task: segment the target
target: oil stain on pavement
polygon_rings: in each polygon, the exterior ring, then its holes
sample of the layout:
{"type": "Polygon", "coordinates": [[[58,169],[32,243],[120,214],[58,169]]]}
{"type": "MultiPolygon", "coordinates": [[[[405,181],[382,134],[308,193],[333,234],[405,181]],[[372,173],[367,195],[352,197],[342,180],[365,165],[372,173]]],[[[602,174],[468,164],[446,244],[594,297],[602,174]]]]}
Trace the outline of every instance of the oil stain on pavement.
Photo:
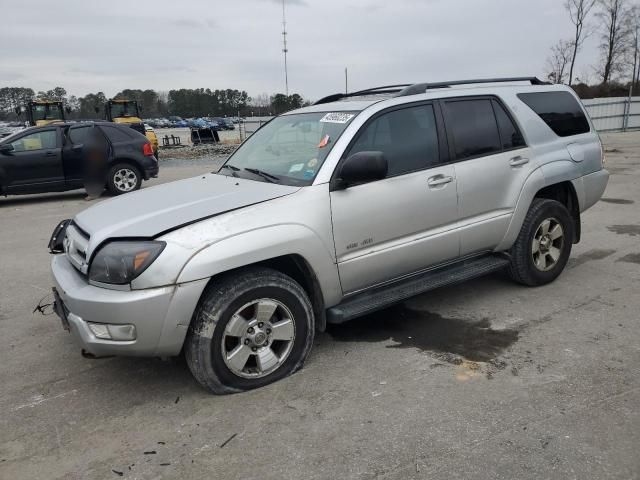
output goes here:
{"type": "Polygon", "coordinates": [[[629,263],[640,264],[640,253],[630,253],[618,259],[617,262],[622,262],[629,263]]]}
{"type": "Polygon", "coordinates": [[[493,330],[488,319],[476,321],[453,318],[446,318],[433,313],[411,309],[402,304],[351,321],[340,325],[328,325],[327,332],[334,340],[348,342],[379,342],[390,340],[396,343],[386,348],[413,348],[436,353],[439,359],[455,364],[461,364],[461,358],[474,362],[490,362],[519,339],[519,332],[513,329],[493,330]]]}
{"type": "Polygon", "coordinates": [[[607,203],[623,205],[635,204],[633,200],[624,199],[612,198],[601,198],[601,201],[607,203]]]}
{"type": "Polygon", "coordinates": [[[574,268],[585,263],[596,260],[600,260],[605,258],[617,252],[616,250],[608,249],[593,249],[579,255],[576,257],[569,259],[567,266],[567,268],[574,268]]]}
{"type": "Polygon", "coordinates": [[[609,231],[620,235],[640,236],[640,225],[613,225],[607,227],[609,231]]]}

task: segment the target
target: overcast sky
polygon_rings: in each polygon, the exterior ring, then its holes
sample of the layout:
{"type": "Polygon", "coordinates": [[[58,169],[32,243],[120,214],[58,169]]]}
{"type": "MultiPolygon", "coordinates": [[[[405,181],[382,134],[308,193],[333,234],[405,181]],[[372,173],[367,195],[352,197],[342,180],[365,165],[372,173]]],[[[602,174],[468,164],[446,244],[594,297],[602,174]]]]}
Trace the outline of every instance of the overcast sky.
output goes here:
{"type": "MultiPolygon", "coordinates": [[[[179,88],[239,88],[253,94],[284,92],[281,0],[111,0],[107,1],[87,0],[0,0],[0,86],[23,86],[42,91],[60,85],[76,96],[103,90],[108,97],[125,88],[150,88],[162,91],[179,88]]],[[[289,88],[311,100],[344,89],[344,68],[348,66],[350,91],[377,85],[491,76],[544,75],[549,48],[559,39],[571,37],[571,24],[560,0],[287,0],[289,88]]],[[[597,59],[597,38],[588,39],[578,60],[577,74],[583,77],[597,59]]]]}

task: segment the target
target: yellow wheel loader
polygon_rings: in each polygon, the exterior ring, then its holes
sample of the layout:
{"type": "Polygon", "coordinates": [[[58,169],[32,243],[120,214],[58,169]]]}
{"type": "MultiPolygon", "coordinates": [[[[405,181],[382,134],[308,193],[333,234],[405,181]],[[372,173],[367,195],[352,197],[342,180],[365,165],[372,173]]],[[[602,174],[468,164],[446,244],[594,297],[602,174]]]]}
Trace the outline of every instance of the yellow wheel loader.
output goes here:
{"type": "Polygon", "coordinates": [[[106,119],[111,122],[130,125],[129,126],[147,137],[151,143],[155,157],[158,158],[159,154],[159,144],[158,139],[154,131],[150,130],[146,130],[140,115],[140,110],[137,101],[133,100],[116,99],[108,100],[105,106],[105,111],[106,119]]]}

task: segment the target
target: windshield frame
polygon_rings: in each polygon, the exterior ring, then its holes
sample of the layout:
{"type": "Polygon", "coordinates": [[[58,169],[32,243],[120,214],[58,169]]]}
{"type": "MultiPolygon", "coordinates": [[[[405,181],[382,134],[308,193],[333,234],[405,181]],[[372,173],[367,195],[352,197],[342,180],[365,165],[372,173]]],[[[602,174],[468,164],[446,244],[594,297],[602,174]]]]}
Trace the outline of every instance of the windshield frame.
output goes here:
{"type": "MultiPolygon", "coordinates": [[[[250,176],[245,177],[238,175],[239,171],[235,169],[238,168],[232,161],[241,150],[246,147],[253,137],[260,131],[274,122],[279,119],[290,117],[307,115],[311,116],[316,115],[326,116],[328,114],[337,112],[343,114],[353,115],[344,125],[338,135],[331,139],[331,143],[328,145],[322,160],[318,162],[318,165],[313,176],[307,179],[301,179],[271,172],[265,170],[264,172],[270,175],[277,177],[279,180],[272,183],[284,185],[300,187],[311,186],[320,172],[324,164],[341,137],[349,127],[356,119],[361,112],[357,110],[350,110],[346,111],[338,110],[329,110],[320,112],[319,111],[307,112],[292,112],[273,117],[263,124],[236,149],[219,168],[212,173],[228,176],[235,176],[240,178],[265,182],[267,180],[258,175],[250,173],[250,176]],[[226,168],[230,172],[234,171],[228,175],[221,172],[229,165],[235,168],[233,170],[226,168]]],[[[240,171],[246,170],[241,167],[240,171]]]]}

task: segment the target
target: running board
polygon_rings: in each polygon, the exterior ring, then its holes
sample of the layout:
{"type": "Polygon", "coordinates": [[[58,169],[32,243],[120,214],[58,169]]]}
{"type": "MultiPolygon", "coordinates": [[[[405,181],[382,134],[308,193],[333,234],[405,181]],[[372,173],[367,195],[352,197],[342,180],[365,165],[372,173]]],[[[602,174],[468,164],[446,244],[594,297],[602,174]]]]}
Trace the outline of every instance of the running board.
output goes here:
{"type": "Polygon", "coordinates": [[[503,269],[510,263],[505,256],[488,255],[469,259],[412,276],[387,285],[376,287],[358,294],[327,310],[327,323],[339,324],[384,308],[419,294],[442,287],[458,283],[488,274],[503,269]]]}

